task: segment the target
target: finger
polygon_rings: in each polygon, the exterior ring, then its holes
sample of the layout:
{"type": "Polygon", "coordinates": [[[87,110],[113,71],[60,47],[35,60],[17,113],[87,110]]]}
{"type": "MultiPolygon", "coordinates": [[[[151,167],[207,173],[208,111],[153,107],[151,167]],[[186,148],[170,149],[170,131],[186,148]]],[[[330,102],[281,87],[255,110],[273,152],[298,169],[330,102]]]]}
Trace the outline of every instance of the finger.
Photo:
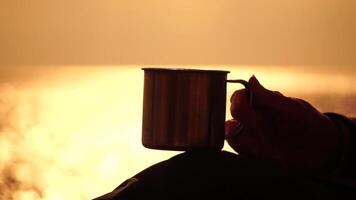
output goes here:
{"type": "Polygon", "coordinates": [[[294,104],[291,100],[291,99],[276,91],[272,91],[267,89],[263,86],[260,83],[255,76],[252,76],[249,80],[249,84],[254,96],[253,97],[253,105],[254,105],[258,107],[268,108],[282,111],[287,112],[291,111],[291,109],[293,109],[294,104]]]}
{"type": "Polygon", "coordinates": [[[239,90],[235,91],[231,98],[231,102],[230,111],[233,118],[236,119],[245,121],[244,118],[246,118],[248,114],[252,108],[248,100],[248,96],[246,88],[241,90],[239,90]]]}
{"type": "Polygon", "coordinates": [[[248,156],[248,155],[256,157],[259,155],[259,143],[258,141],[253,134],[253,133],[249,132],[242,126],[243,127],[236,125],[232,125],[227,122],[229,124],[226,126],[232,126],[231,129],[227,129],[226,133],[229,134],[225,136],[226,140],[230,147],[238,153],[242,155],[244,155],[248,156]]]}
{"type": "Polygon", "coordinates": [[[302,99],[298,98],[290,98],[292,99],[304,106],[312,110],[317,111],[317,109],[308,102],[302,99]]]}
{"type": "Polygon", "coordinates": [[[259,105],[266,105],[268,106],[273,104],[277,101],[281,101],[281,100],[283,96],[280,92],[272,91],[267,89],[262,85],[260,83],[257,78],[253,75],[249,80],[249,84],[253,93],[254,93],[254,97],[253,102],[258,104],[259,105]]]}
{"type": "Polygon", "coordinates": [[[237,120],[233,119],[225,122],[225,139],[230,139],[235,137],[241,133],[244,127],[242,123],[237,120]]]}
{"type": "Polygon", "coordinates": [[[246,89],[241,90],[236,90],[231,99],[231,114],[234,120],[230,120],[225,123],[226,130],[225,128],[226,133],[225,137],[230,146],[236,151],[240,153],[243,152],[255,151],[256,145],[252,145],[259,141],[260,136],[258,134],[259,132],[255,130],[259,127],[257,120],[256,110],[255,112],[253,105],[251,105],[248,98],[246,89]]]}

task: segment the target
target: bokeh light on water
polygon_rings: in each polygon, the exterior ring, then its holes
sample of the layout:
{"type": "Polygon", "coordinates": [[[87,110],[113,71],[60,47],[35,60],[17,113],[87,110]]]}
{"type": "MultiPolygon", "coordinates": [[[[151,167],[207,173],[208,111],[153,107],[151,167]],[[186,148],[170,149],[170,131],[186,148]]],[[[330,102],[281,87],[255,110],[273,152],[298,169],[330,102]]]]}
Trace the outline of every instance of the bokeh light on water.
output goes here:
{"type": "MultiPolygon", "coordinates": [[[[67,67],[24,67],[19,70],[7,69],[1,69],[0,92],[0,199],[31,200],[37,199],[50,200],[62,199],[73,200],[90,199],[111,191],[121,182],[145,168],[155,163],[168,158],[180,152],[162,151],[145,149],[141,144],[141,126],[143,79],[143,73],[138,66],[86,66],[67,67]]],[[[273,90],[278,90],[289,96],[295,96],[308,100],[321,111],[333,111],[348,115],[356,115],[356,74],[317,73],[274,67],[265,68],[261,67],[228,66],[222,69],[231,71],[228,78],[240,78],[247,79],[254,73],[263,85],[273,90]]],[[[228,84],[228,96],[241,86],[228,84]]],[[[218,69],[214,66],[204,67],[197,66],[193,68],[218,69]]],[[[225,150],[232,151],[225,143],[225,150]]],[[[227,113],[227,119],[231,116],[227,113]]],[[[227,100],[227,110],[229,105],[227,100]]]]}

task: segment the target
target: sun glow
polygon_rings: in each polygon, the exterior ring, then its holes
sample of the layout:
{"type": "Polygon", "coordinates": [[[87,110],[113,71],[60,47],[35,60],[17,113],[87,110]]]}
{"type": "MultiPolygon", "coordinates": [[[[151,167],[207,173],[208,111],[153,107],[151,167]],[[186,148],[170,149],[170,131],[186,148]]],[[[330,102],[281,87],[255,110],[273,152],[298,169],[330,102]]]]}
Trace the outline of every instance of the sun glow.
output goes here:
{"type": "Polygon", "coordinates": [[[9,123],[2,125],[0,139],[0,147],[1,173],[2,177],[9,177],[0,179],[1,199],[89,199],[110,191],[123,181],[149,165],[171,156],[174,153],[153,151],[145,149],[140,145],[142,97],[142,87],[143,81],[139,70],[118,70],[113,68],[89,69],[78,69],[74,71],[65,69],[42,80],[28,82],[22,86],[1,85],[1,117],[9,123]]]}
{"type": "MultiPolygon", "coordinates": [[[[23,79],[19,81],[5,82],[0,83],[0,164],[0,199],[29,200],[41,199],[45,200],[68,199],[66,200],[90,199],[109,192],[126,179],[153,164],[168,158],[180,152],[151,150],[144,148],[141,144],[141,127],[143,80],[143,73],[139,67],[116,67],[65,67],[42,72],[31,78],[23,79]]],[[[355,76],[341,76],[324,74],[293,73],[281,69],[243,68],[225,68],[231,71],[229,78],[241,78],[248,79],[253,73],[269,88],[292,94],[297,93],[325,93],[332,92],[351,95],[355,95],[355,76]],[[328,83],[332,78],[333,84],[328,83]]],[[[229,85],[228,90],[228,97],[239,86],[229,85]]],[[[231,150],[225,145],[224,150],[231,150]]]]}

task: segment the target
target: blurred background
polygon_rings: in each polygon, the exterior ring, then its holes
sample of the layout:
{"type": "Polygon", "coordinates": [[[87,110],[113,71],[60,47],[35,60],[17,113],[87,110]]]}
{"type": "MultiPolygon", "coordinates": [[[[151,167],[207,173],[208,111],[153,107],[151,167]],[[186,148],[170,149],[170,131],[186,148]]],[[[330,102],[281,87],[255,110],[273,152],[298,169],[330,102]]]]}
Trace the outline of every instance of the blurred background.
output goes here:
{"type": "MultiPolygon", "coordinates": [[[[153,0],[149,1],[129,0],[64,0],[58,1],[34,0],[30,1],[12,0],[0,0],[0,200],[23,200],[90,199],[111,191],[122,182],[150,165],[166,159],[180,152],[145,149],[141,144],[141,127],[143,80],[142,67],[176,67],[223,70],[230,70],[229,78],[240,78],[247,79],[254,74],[267,88],[307,100],[322,112],[336,112],[349,116],[356,116],[356,23],[356,2],[351,0],[201,0],[153,0]]],[[[229,97],[238,86],[229,84],[227,93],[229,97]]],[[[228,111],[229,102],[227,102],[227,119],[231,117],[228,111]]],[[[223,149],[231,151],[226,143],[223,149]]]]}

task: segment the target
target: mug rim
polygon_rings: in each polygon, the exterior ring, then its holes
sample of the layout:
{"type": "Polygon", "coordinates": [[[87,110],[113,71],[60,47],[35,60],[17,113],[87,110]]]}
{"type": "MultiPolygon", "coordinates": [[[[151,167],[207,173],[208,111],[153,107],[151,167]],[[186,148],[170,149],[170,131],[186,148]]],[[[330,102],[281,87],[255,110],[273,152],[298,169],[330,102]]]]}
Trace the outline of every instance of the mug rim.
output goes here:
{"type": "Polygon", "coordinates": [[[158,67],[157,68],[153,67],[143,67],[142,70],[147,71],[166,71],[183,72],[187,72],[187,73],[191,72],[208,73],[222,73],[226,74],[231,72],[230,71],[222,70],[218,70],[202,69],[184,68],[178,68],[158,67]]]}

